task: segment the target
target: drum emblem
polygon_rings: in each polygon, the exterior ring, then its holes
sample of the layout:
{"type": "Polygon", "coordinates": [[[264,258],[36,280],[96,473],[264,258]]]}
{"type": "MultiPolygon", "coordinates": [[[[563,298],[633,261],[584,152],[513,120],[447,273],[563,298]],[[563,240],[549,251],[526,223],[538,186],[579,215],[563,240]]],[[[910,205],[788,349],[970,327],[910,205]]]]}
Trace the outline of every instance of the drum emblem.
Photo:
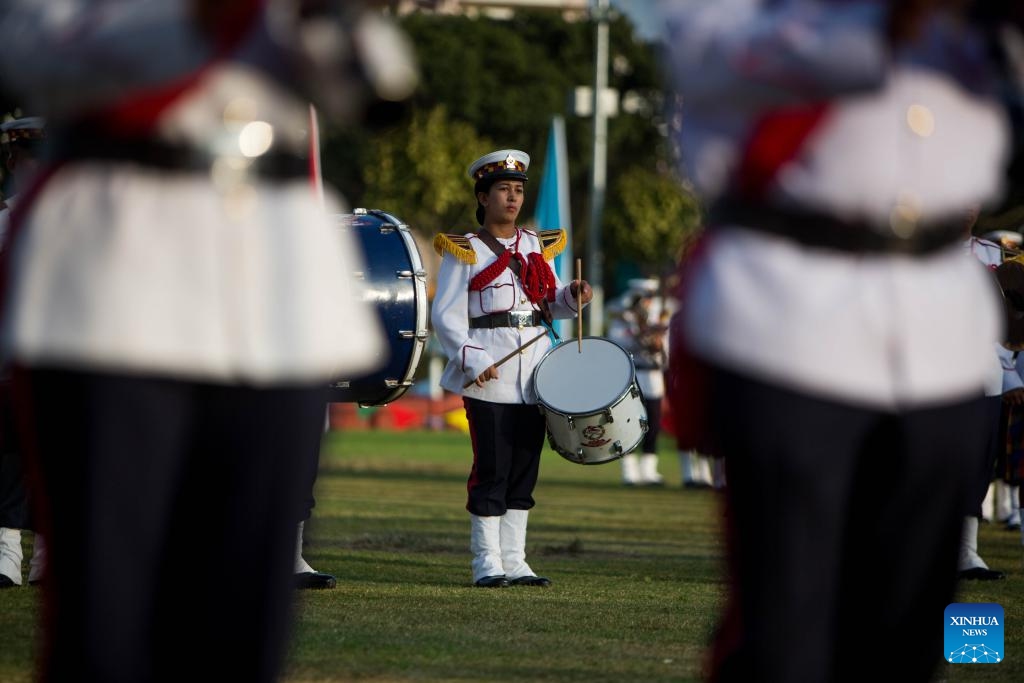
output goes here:
{"type": "Polygon", "coordinates": [[[599,425],[592,425],[585,428],[582,433],[584,440],[582,445],[588,447],[600,447],[610,442],[610,439],[604,439],[605,429],[599,425]]]}

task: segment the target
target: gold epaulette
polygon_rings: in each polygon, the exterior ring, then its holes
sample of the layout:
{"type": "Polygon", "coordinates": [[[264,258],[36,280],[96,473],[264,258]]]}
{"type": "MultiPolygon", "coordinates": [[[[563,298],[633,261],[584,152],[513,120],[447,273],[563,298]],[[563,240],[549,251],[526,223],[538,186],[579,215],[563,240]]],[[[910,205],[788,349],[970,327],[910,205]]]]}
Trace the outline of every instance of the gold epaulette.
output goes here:
{"type": "Polygon", "coordinates": [[[433,245],[438,254],[442,256],[446,252],[452,255],[460,262],[466,264],[476,264],[476,253],[470,243],[469,238],[463,235],[438,233],[433,241],[433,245]]]}
{"type": "Polygon", "coordinates": [[[552,230],[540,230],[538,234],[541,242],[543,256],[545,260],[551,260],[562,252],[566,246],[567,242],[566,232],[561,229],[556,229],[552,230]]]}

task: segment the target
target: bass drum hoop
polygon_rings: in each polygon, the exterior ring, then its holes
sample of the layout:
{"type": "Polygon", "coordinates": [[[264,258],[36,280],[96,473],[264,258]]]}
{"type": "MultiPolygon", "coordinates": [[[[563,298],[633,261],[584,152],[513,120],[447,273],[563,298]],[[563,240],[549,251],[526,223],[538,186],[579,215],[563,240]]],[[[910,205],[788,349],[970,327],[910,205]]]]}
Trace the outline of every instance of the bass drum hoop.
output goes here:
{"type": "Polygon", "coordinates": [[[405,375],[401,379],[398,385],[379,402],[375,403],[359,404],[366,406],[382,406],[394,401],[404,395],[412,385],[426,344],[428,311],[427,302],[426,272],[418,249],[409,226],[385,211],[374,209],[355,209],[354,213],[358,215],[361,211],[369,215],[375,215],[392,224],[398,231],[410,258],[415,295],[414,299],[415,309],[415,325],[412,351],[405,375]]]}
{"type": "MultiPolygon", "coordinates": [[[[377,209],[356,208],[346,217],[372,216],[382,221],[381,229],[386,224],[390,225],[391,229],[397,231],[409,260],[411,269],[408,274],[413,283],[414,325],[411,352],[403,375],[392,383],[390,377],[385,386],[388,390],[370,400],[355,400],[358,405],[364,407],[382,407],[400,398],[411,387],[425,348],[428,334],[427,326],[428,310],[426,279],[426,273],[420,253],[409,226],[390,213],[377,209]]],[[[371,254],[364,254],[364,266],[368,266],[371,254]]],[[[332,390],[339,391],[347,388],[334,383],[332,390]]],[[[334,402],[346,402],[334,397],[334,402]]]]}

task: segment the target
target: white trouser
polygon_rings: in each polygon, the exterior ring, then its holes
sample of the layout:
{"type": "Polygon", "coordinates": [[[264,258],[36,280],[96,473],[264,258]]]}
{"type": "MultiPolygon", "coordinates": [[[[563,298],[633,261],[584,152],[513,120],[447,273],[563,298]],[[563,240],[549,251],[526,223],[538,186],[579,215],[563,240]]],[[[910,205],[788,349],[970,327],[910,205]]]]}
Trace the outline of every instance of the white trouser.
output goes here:
{"type": "Polygon", "coordinates": [[[511,580],[535,575],[525,560],[525,554],[526,535],[529,510],[509,509],[501,519],[500,531],[501,560],[505,575],[511,580]]]}
{"type": "Polygon", "coordinates": [[[979,520],[974,516],[968,516],[964,518],[958,562],[958,571],[976,568],[988,569],[988,566],[977,553],[977,540],[979,520]]]}
{"type": "Polygon", "coordinates": [[[21,542],[21,531],[16,529],[0,528],[0,575],[6,576],[16,585],[22,585],[22,573],[21,568],[23,557],[21,542]]]}
{"type": "Polygon", "coordinates": [[[472,563],[473,581],[476,582],[487,577],[506,575],[502,563],[501,540],[501,523],[502,517],[495,516],[483,517],[471,514],[471,527],[470,550],[473,556],[472,563]]]}

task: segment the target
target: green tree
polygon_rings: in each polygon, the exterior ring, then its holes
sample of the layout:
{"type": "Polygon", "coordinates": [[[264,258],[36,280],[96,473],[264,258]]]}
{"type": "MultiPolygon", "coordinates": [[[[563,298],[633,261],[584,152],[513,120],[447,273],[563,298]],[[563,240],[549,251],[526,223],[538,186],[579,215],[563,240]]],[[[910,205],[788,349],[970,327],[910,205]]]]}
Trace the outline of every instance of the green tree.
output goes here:
{"type": "Polygon", "coordinates": [[[664,276],[678,260],[682,247],[701,228],[701,210],[694,196],[685,190],[676,174],[669,172],[657,172],[642,166],[634,166],[618,177],[609,194],[607,222],[620,228],[608,233],[605,254],[607,269],[615,273],[617,264],[630,263],[640,264],[641,274],[647,276],[664,276]]]}
{"type": "Polygon", "coordinates": [[[416,111],[401,135],[378,135],[369,143],[371,157],[376,161],[365,168],[367,187],[362,201],[368,208],[403,207],[394,211],[404,221],[425,234],[448,231],[464,232],[476,227],[472,183],[466,176],[465,149],[488,149],[492,143],[480,137],[468,123],[450,120],[443,104],[428,110],[416,111]]]}
{"type": "MultiPolygon", "coordinates": [[[[533,213],[551,118],[558,113],[566,119],[574,245],[578,253],[585,253],[589,215],[592,143],[592,119],[573,116],[568,108],[570,96],[576,86],[593,84],[594,26],[588,22],[566,22],[556,12],[518,11],[508,20],[423,13],[411,13],[400,21],[415,48],[422,75],[422,84],[409,105],[410,117],[389,130],[355,129],[325,133],[324,176],[344,191],[353,204],[390,211],[424,233],[474,226],[472,194],[464,175],[465,167],[481,154],[503,146],[524,149],[533,156],[531,183],[522,217],[527,220],[533,213]]],[[[660,170],[672,165],[663,131],[661,80],[655,47],[638,39],[628,21],[620,16],[610,23],[610,86],[644,103],[637,111],[620,113],[609,121],[608,150],[608,198],[603,226],[604,252],[629,241],[617,233],[633,231],[633,217],[615,205],[623,194],[615,192],[621,177],[645,173],[650,178],[666,175],[660,170]]],[[[654,187],[634,182],[630,202],[656,206],[660,201],[654,187]]],[[[644,252],[632,250],[615,258],[644,258],[644,252]]]]}

